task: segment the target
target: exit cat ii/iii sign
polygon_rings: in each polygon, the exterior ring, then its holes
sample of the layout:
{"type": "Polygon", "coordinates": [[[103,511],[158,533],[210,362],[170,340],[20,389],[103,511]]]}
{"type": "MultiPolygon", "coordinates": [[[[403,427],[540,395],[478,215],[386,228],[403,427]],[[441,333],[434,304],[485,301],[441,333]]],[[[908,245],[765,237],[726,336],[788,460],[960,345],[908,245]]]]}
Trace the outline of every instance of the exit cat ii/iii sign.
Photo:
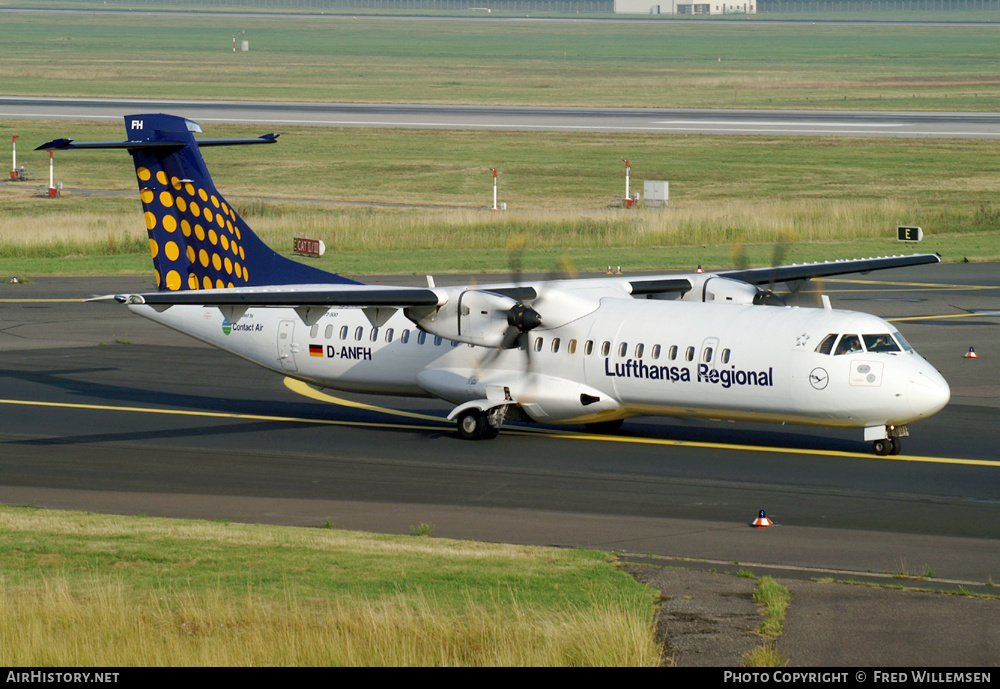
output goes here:
{"type": "Polygon", "coordinates": [[[897,226],[897,237],[898,241],[902,241],[917,242],[922,240],[923,235],[921,227],[909,226],[897,226]]]}

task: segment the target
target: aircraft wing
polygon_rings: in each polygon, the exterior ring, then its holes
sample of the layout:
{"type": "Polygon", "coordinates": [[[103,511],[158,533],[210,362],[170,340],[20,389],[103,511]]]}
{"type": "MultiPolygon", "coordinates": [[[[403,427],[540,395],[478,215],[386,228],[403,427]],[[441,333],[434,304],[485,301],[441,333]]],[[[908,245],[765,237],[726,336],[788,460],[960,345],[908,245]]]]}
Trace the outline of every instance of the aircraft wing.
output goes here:
{"type": "MultiPolygon", "coordinates": [[[[423,288],[335,284],[331,285],[312,285],[281,287],[236,288],[209,290],[171,291],[112,296],[113,300],[121,303],[146,304],[156,307],[179,305],[269,307],[297,307],[304,306],[387,307],[404,308],[418,306],[439,306],[447,301],[446,291],[423,288]]],[[[517,300],[529,300],[536,297],[536,291],[530,287],[499,287],[487,291],[517,300]]],[[[100,297],[93,301],[108,301],[109,297],[100,297]]]]}
{"type": "Polygon", "coordinates": [[[941,257],[937,254],[910,254],[912,255],[830,261],[817,263],[736,270],[718,272],[717,275],[757,285],[771,283],[793,281],[855,273],[865,273],[876,270],[941,262],[941,257]]]}
{"type": "MultiPolygon", "coordinates": [[[[259,287],[206,290],[172,291],[112,296],[117,301],[165,308],[173,305],[301,307],[305,306],[386,307],[404,308],[418,306],[440,306],[448,300],[448,296],[455,288],[433,289],[429,288],[331,284],[259,287]]],[[[912,254],[912,255],[843,260],[760,268],[720,271],[709,274],[755,285],[783,282],[792,283],[808,279],[941,262],[938,254],[912,254]]],[[[633,296],[668,293],[686,293],[693,289],[696,279],[703,276],[659,275],[646,278],[628,278],[628,292],[633,296]]],[[[535,288],[527,285],[496,285],[481,287],[483,291],[502,295],[520,301],[530,301],[538,297],[535,288]]]]}

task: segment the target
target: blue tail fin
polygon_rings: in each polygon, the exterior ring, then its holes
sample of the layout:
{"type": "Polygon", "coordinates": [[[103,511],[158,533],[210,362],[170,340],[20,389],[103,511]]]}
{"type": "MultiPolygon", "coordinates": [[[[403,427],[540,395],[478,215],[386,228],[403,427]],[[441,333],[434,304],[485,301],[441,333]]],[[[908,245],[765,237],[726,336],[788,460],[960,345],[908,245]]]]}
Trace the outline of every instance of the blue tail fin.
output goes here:
{"type": "Polygon", "coordinates": [[[127,148],[133,157],[158,285],[161,290],[189,290],[266,285],[352,283],[349,279],[308,266],[277,254],[257,236],[216,189],[200,152],[200,147],[220,145],[274,143],[278,135],[272,134],[255,139],[196,140],[193,134],[202,130],[197,124],[182,117],[163,114],[125,115],[128,142],[73,143],[69,140],[57,140],[38,148],[127,148]]]}

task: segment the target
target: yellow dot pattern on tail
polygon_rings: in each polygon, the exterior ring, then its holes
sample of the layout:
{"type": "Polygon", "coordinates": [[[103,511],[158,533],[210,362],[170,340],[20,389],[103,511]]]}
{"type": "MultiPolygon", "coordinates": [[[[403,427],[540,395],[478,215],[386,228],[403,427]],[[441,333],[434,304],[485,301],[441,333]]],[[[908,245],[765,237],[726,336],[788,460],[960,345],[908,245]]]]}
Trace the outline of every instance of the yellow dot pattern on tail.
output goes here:
{"type": "Polygon", "coordinates": [[[240,221],[234,210],[211,189],[199,188],[185,180],[143,167],[138,167],[137,174],[150,245],[160,288],[167,290],[234,287],[248,285],[249,277],[244,249],[241,245],[240,221]]]}

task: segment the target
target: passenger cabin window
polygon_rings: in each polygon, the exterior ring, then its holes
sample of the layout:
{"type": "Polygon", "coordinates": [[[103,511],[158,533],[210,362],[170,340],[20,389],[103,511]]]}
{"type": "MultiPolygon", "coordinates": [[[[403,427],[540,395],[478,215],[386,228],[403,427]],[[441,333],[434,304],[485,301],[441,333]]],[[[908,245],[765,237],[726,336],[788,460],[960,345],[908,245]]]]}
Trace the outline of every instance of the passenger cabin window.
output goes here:
{"type": "Polygon", "coordinates": [[[730,360],[731,355],[731,351],[727,348],[722,351],[722,364],[728,364],[730,360]]]}
{"type": "Polygon", "coordinates": [[[695,353],[695,349],[693,346],[689,346],[686,350],[685,356],[686,360],[690,362],[694,360],[695,353]]]}
{"type": "Polygon", "coordinates": [[[356,328],[355,335],[355,340],[357,341],[361,341],[363,336],[363,327],[360,326],[356,328]]]}
{"type": "Polygon", "coordinates": [[[401,335],[400,339],[403,344],[407,344],[409,340],[410,333],[409,329],[404,329],[401,334],[401,335]]]}
{"type": "Polygon", "coordinates": [[[534,351],[539,352],[542,350],[543,344],[543,338],[537,336],[534,343],[534,351]]]}
{"type": "Polygon", "coordinates": [[[426,341],[427,332],[423,331],[419,331],[417,338],[417,342],[419,345],[423,345],[426,341]]]}
{"type": "Polygon", "coordinates": [[[714,352],[712,347],[706,347],[703,353],[703,363],[711,363],[713,355],[714,352]]]}
{"type": "Polygon", "coordinates": [[[858,353],[863,351],[860,338],[856,335],[852,334],[842,336],[835,350],[835,355],[851,354],[858,353]]]}
{"type": "Polygon", "coordinates": [[[577,347],[577,340],[571,339],[568,344],[568,350],[569,354],[575,354],[577,347]]]}
{"type": "Polygon", "coordinates": [[[889,334],[885,334],[869,335],[862,335],[867,352],[896,352],[901,351],[899,347],[889,334]]]}
{"type": "Polygon", "coordinates": [[[601,355],[605,357],[609,356],[611,344],[609,341],[605,341],[602,345],[601,350],[601,355]]]}
{"type": "Polygon", "coordinates": [[[551,348],[552,353],[558,353],[560,346],[560,338],[553,338],[551,348]]]}
{"type": "Polygon", "coordinates": [[[644,351],[644,344],[641,343],[636,345],[635,354],[635,359],[641,359],[643,355],[644,351]]]}
{"type": "Polygon", "coordinates": [[[444,339],[440,336],[435,336],[434,339],[434,345],[436,346],[440,346],[443,340],[444,339]]]}
{"type": "Polygon", "coordinates": [[[372,333],[371,331],[370,339],[372,342],[376,342],[378,338],[378,334],[379,330],[378,328],[373,328],[372,333]]]}
{"type": "Polygon", "coordinates": [[[311,326],[310,333],[310,338],[314,339],[317,337],[318,333],[319,325],[315,324],[311,326]]]}
{"type": "Polygon", "coordinates": [[[391,343],[393,339],[394,332],[392,328],[388,328],[386,331],[385,336],[385,340],[387,343],[391,343]]]}
{"type": "Polygon", "coordinates": [[[592,340],[588,340],[585,344],[584,353],[588,356],[592,355],[594,347],[594,343],[592,340]]]}
{"type": "Polygon", "coordinates": [[[618,357],[625,357],[627,354],[628,345],[626,342],[622,342],[619,346],[618,351],[618,357]]]}
{"type": "Polygon", "coordinates": [[[652,347],[651,356],[653,360],[659,359],[661,351],[661,347],[658,343],[652,347]]]}
{"type": "Polygon", "coordinates": [[[339,335],[341,340],[345,340],[347,339],[348,331],[348,325],[347,327],[346,325],[341,327],[339,335]]]}
{"type": "Polygon", "coordinates": [[[671,360],[676,360],[678,352],[678,348],[676,345],[672,345],[668,351],[668,358],[671,360]]]}
{"type": "Polygon", "coordinates": [[[326,340],[332,339],[333,331],[333,326],[332,324],[328,324],[325,329],[325,331],[324,335],[326,340]]]}
{"type": "Polygon", "coordinates": [[[821,354],[830,354],[833,350],[834,344],[838,336],[836,333],[829,334],[816,348],[815,351],[821,354]]]}

